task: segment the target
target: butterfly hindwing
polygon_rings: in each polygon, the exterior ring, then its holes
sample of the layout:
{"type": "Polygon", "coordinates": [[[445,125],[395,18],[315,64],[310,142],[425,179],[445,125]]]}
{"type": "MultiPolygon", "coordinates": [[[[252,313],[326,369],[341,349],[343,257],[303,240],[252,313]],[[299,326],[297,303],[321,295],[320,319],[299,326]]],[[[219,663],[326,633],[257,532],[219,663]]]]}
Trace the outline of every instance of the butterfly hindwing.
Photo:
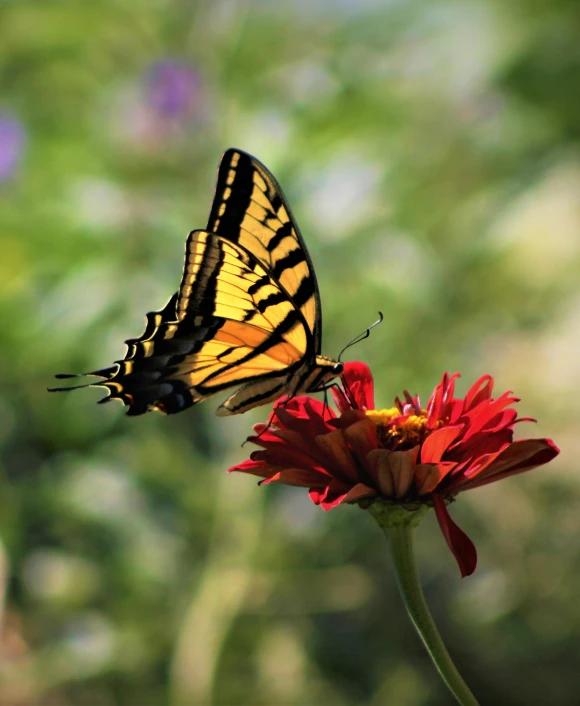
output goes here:
{"type": "Polygon", "coordinates": [[[188,238],[184,276],[179,293],[173,297],[163,311],[149,314],[146,331],[139,339],[129,339],[127,357],[106,371],[97,371],[91,374],[105,373],[106,380],[95,384],[108,388],[110,395],[102,401],[118,398],[130,407],[128,414],[137,415],[154,408],[169,414],[180,411],[217,392],[260,379],[287,377],[302,364],[312,345],[310,334],[300,313],[272,277],[253,255],[240,246],[217,235],[203,231],[193,231],[188,238]]]}

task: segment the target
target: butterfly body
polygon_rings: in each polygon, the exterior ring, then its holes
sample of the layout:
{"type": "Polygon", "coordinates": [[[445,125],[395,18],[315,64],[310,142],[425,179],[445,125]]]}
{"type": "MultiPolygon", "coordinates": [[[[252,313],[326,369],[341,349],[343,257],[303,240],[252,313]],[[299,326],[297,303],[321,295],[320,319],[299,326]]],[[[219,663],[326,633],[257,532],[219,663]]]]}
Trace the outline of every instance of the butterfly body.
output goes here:
{"type": "Polygon", "coordinates": [[[266,167],[249,155],[238,150],[229,150],[223,155],[207,230],[193,230],[187,240],[184,272],[180,288],[161,311],[148,313],[146,330],[140,338],[127,340],[127,356],[109,368],[89,373],[105,379],[95,384],[106,387],[110,394],[100,402],[118,399],[128,406],[128,415],[138,415],[153,409],[169,414],[179,412],[212,395],[233,387],[240,388],[217,410],[220,416],[240,413],[278,398],[321,390],[342,371],[342,364],[321,355],[321,317],[319,292],[311,261],[280,187],[266,167]]]}

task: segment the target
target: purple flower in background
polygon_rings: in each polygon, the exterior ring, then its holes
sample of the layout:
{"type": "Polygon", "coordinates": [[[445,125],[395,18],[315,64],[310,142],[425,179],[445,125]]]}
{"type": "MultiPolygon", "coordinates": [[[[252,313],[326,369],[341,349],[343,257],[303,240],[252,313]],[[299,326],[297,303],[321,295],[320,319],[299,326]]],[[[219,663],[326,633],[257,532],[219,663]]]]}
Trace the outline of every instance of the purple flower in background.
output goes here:
{"type": "Polygon", "coordinates": [[[165,60],[154,63],[150,68],[146,80],[146,99],[149,106],[159,119],[176,120],[192,115],[197,106],[200,83],[198,74],[190,65],[174,60],[165,60]]]}
{"type": "Polygon", "coordinates": [[[195,66],[176,59],[165,58],[150,63],[139,76],[135,77],[119,95],[118,108],[111,113],[113,120],[111,127],[124,147],[141,151],[160,152],[182,144],[182,140],[191,138],[191,128],[200,126],[207,120],[208,110],[208,97],[200,74],[195,66]]]}
{"type": "Polygon", "coordinates": [[[7,113],[0,113],[0,182],[7,181],[12,177],[20,162],[24,145],[25,135],[23,126],[16,118],[7,113]]]}

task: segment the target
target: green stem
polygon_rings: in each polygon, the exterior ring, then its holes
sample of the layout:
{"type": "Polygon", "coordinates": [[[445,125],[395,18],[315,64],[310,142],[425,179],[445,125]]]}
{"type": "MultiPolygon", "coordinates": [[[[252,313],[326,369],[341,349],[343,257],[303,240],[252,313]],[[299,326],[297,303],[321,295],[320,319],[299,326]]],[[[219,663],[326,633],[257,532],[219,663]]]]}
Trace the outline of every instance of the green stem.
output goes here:
{"type": "Polygon", "coordinates": [[[463,706],[478,706],[478,702],[463,680],[452,661],[433,620],[424,597],[420,583],[414,556],[413,543],[413,533],[415,528],[409,524],[401,524],[396,526],[382,527],[389,542],[399,587],[408,613],[418,633],[426,647],[439,673],[459,704],[463,706]]]}

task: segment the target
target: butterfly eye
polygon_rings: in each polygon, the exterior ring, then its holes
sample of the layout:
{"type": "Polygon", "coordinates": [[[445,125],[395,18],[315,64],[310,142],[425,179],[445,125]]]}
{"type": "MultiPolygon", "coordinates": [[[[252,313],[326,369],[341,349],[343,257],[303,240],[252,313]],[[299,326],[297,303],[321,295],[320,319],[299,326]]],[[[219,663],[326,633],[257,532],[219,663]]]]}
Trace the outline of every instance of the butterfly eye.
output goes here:
{"type": "Polygon", "coordinates": [[[342,374],[344,369],[344,365],[341,363],[336,363],[332,369],[333,374],[336,375],[340,375],[342,374]]]}

